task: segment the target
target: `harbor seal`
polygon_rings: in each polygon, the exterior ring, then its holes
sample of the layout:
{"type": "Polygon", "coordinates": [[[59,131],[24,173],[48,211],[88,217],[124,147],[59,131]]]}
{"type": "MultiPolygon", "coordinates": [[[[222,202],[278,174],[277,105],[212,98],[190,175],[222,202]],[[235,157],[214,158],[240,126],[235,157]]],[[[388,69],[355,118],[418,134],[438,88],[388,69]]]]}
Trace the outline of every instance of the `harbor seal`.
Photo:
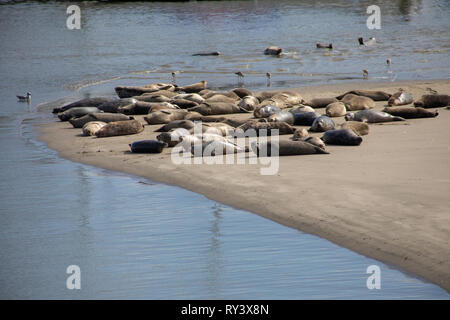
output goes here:
{"type": "Polygon", "coordinates": [[[98,138],[105,137],[136,134],[142,132],[144,128],[141,123],[137,120],[126,120],[124,121],[110,122],[97,131],[95,134],[98,138]]]}
{"type": "Polygon", "coordinates": [[[218,102],[216,103],[204,103],[192,108],[187,109],[190,111],[197,112],[205,116],[210,115],[230,114],[235,113],[248,112],[248,111],[236,105],[237,104],[229,103],[218,102]]]}
{"type": "Polygon", "coordinates": [[[170,103],[166,102],[156,103],[140,101],[137,101],[135,104],[124,107],[122,107],[118,108],[118,112],[129,115],[145,115],[151,112],[153,112],[165,109],[179,109],[178,107],[170,103]]]}
{"type": "Polygon", "coordinates": [[[88,136],[94,136],[98,130],[99,130],[108,123],[97,121],[92,121],[87,123],[82,127],[83,135],[88,136]]]}
{"type": "Polygon", "coordinates": [[[388,105],[391,106],[393,105],[396,106],[404,105],[413,103],[414,100],[412,94],[402,91],[400,91],[395,93],[389,98],[388,103],[388,105]]]}
{"type": "Polygon", "coordinates": [[[216,94],[212,96],[207,98],[206,98],[205,102],[208,103],[222,102],[227,103],[232,103],[234,104],[237,100],[233,98],[220,94],[216,94]]]}
{"type": "Polygon", "coordinates": [[[369,126],[367,123],[355,121],[347,121],[339,126],[341,129],[345,129],[347,128],[352,130],[356,135],[360,136],[367,135],[369,132],[369,126]]]}
{"type": "Polygon", "coordinates": [[[61,113],[68,110],[72,108],[87,107],[97,107],[106,102],[114,101],[118,99],[114,98],[109,98],[98,97],[94,98],[90,98],[82,99],[72,103],[65,105],[62,107],[53,109],[52,113],[61,113]]]}
{"type": "Polygon", "coordinates": [[[58,118],[62,121],[67,121],[72,118],[78,118],[91,113],[97,113],[102,112],[101,110],[95,107],[78,107],[74,108],[71,108],[63,112],[58,114],[58,118]]]}
{"type": "Polygon", "coordinates": [[[314,98],[307,102],[306,101],[306,105],[310,106],[315,109],[318,108],[324,108],[328,105],[334,102],[335,102],[339,101],[335,98],[314,98]]]}
{"type": "Polygon", "coordinates": [[[182,109],[186,109],[198,106],[199,104],[196,102],[189,100],[181,98],[176,98],[178,99],[174,99],[170,100],[170,103],[175,105],[182,109]]]}
{"type": "Polygon", "coordinates": [[[243,98],[247,96],[254,96],[252,92],[250,90],[243,88],[236,88],[231,91],[233,92],[242,99],[243,98]]]}
{"type": "Polygon", "coordinates": [[[264,50],[264,54],[267,55],[273,55],[277,56],[281,55],[282,51],[283,50],[279,47],[275,46],[269,46],[264,50]]]}
{"type": "Polygon", "coordinates": [[[300,128],[302,129],[297,129],[294,133],[293,137],[292,135],[292,140],[296,141],[298,140],[302,140],[307,137],[308,137],[309,133],[308,132],[305,128],[300,128]]]}
{"type": "Polygon", "coordinates": [[[294,114],[296,113],[309,112],[315,112],[315,111],[312,107],[305,105],[300,104],[299,106],[295,107],[288,111],[294,114]]]}
{"type": "Polygon", "coordinates": [[[177,88],[177,91],[183,91],[186,93],[198,93],[203,90],[206,89],[207,83],[205,80],[203,80],[198,83],[196,83],[189,85],[177,88]]]}
{"type": "MultiPolygon", "coordinates": [[[[211,122],[209,123],[202,123],[201,126],[201,132],[204,133],[214,134],[224,136],[232,135],[234,131],[234,127],[231,126],[227,124],[218,122],[211,122]]],[[[196,129],[195,127],[191,129],[190,130],[191,133],[196,133],[196,129]]],[[[198,125],[197,123],[194,125],[198,125]]]]}
{"type": "Polygon", "coordinates": [[[368,110],[362,110],[355,113],[350,112],[345,115],[345,120],[348,121],[350,120],[371,123],[377,123],[397,121],[405,121],[405,119],[401,117],[395,116],[393,116],[385,112],[370,109],[368,110]]]}
{"type": "Polygon", "coordinates": [[[256,97],[252,96],[244,96],[238,104],[238,106],[244,109],[249,111],[253,111],[257,108],[259,104],[259,100],[256,97]]]}
{"type": "Polygon", "coordinates": [[[110,122],[117,121],[132,120],[133,118],[129,116],[119,113],[105,113],[101,112],[99,113],[91,113],[81,117],[69,119],[69,121],[75,129],[76,128],[81,128],[87,123],[92,121],[96,121],[108,123],[110,122]]]}
{"type": "Polygon", "coordinates": [[[273,114],[268,117],[268,121],[271,122],[276,121],[285,122],[289,124],[289,125],[293,125],[294,123],[294,116],[292,113],[285,111],[280,111],[280,112],[273,114]]]}
{"type": "Polygon", "coordinates": [[[183,120],[188,113],[188,111],[179,109],[165,109],[167,110],[162,110],[150,113],[146,116],[145,115],[144,119],[149,125],[162,124],[167,124],[172,121],[177,120],[183,120]]]}
{"type": "Polygon", "coordinates": [[[296,130],[296,128],[284,122],[261,122],[253,120],[250,120],[236,128],[236,131],[242,130],[244,133],[248,130],[255,130],[257,136],[263,135],[272,136],[272,130],[278,130],[279,135],[289,134],[293,134],[296,130]]]}
{"type": "Polygon", "coordinates": [[[181,142],[181,137],[188,135],[190,135],[189,131],[183,128],[178,128],[172,130],[168,132],[163,132],[156,137],[158,141],[160,141],[166,143],[169,147],[173,147],[177,145],[177,144],[181,142]]]}
{"type": "Polygon", "coordinates": [[[271,115],[276,113],[281,112],[281,108],[271,105],[267,105],[263,107],[259,107],[254,110],[253,114],[255,118],[267,118],[271,115]]]}
{"type": "Polygon", "coordinates": [[[316,118],[320,117],[320,114],[316,112],[298,112],[293,115],[294,117],[294,125],[311,126],[316,119],[316,118]]]}
{"type": "Polygon", "coordinates": [[[346,107],[344,103],[339,101],[340,102],[334,102],[327,105],[325,110],[328,117],[340,117],[345,115],[347,111],[346,107]]]}
{"type": "Polygon", "coordinates": [[[381,91],[360,90],[353,90],[345,93],[337,97],[336,98],[340,100],[349,94],[355,94],[353,95],[364,96],[370,98],[375,101],[388,101],[391,96],[391,94],[381,91]]]}
{"type": "Polygon", "coordinates": [[[282,156],[299,155],[322,154],[329,154],[327,151],[310,143],[303,141],[298,141],[282,140],[278,142],[273,142],[271,141],[262,143],[252,142],[251,147],[252,151],[259,157],[272,156],[282,156]],[[272,148],[274,153],[272,155],[272,148]]]}
{"type": "Polygon", "coordinates": [[[167,144],[163,142],[156,140],[139,140],[141,141],[136,141],[129,145],[132,153],[161,153],[166,146],[167,148],[167,144]]]}
{"type": "Polygon", "coordinates": [[[124,98],[122,99],[118,99],[111,101],[106,102],[101,104],[97,108],[107,113],[118,113],[119,108],[124,107],[130,107],[139,101],[133,98],[124,98]]]}
{"type": "Polygon", "coordinates": [[[347,129],[342,129],[332,130],[326,131],[322,137],[321,138],[326,144],[333,145],[344,145],[357,146],[361,144],[363,139],[359,136],[355,134],[353,130],[346,128],[347,129]]]}
{"type": "Polygon", "coordinates": [[[421,107],[387,107],[382,110],[382,111],[390,114],[394,116],[398,116],[406,119],[421,118],[428,118],[435,117],[439,115],[439,113],[437,110],[433,111],[428,110],[421,107]]]}
{"type": "Polygon", "coordinates": [[[229,141],[215,140],[210,142],[204,142],[198,143],[191,146],[191,154],[194,156],[201,156],[205,157],[222,155],[233,154],[247,151],[245,149],[229,141]]]}
{"type": "Polygon", "coordinates": [[[418,107],[427,108],[436,108],[448,106],[450,105],[450,96],[448,95],[434,94],[430,95],[423,95],[419,100],[414,102],[414,106],[418,107]]]}
{"type": "Polygon", "coordinates": [[[183,94],[177,94],[177,95],[172,97],[172,99],[176,100],[177,99],[182,99],[192,101],[198,104],[204,103],[205,101],[205,100],[202,96],[197,93],[185,93],[183,94]]]}
{"type": "Polygon", "coordinates": [[[222,92],[217,92],[213,91],[201,96],[205,99],[208,99],[213,97],[217,95],[224,96],[225,96],[232,99],[236,101],[240,100],[240,98],[236,93],[232,91],[222,92]]]}
{"type": "Polygon", "coordinates": [[[303,139],[302,140],[318,147],[324,150],[325,150],[325,144],[321,138],[317,137],[308,136],[303,139]]]}
{"type": "Polygon", "coordinates": [[[154,131],[157,132],[167,132],[173,129],[179,128],[183,128],[187,130],[194,128],[194,122],[193,122],[189,120],[174,120],[154,131]]]}
{"type": "Polygon", "coordinates": [[[347,110],[349,111],[353,111],[370,109],[375,107],[375,101],[370,98],[364,96],[360,96],[353,94],[348,94],[341,99],[341,100],[345,105],[347,110]]]}
{"type": "Polygon", "coordinates": [[[210,52],[201,52],[192,54],[192,56],[219,56],[220,54],[220,52],[218,51],[214,51],[210,52]]]}
{"type": "Polygon", "coordinates": [[[309,131],[316,132],[324,132],[326,131],[335,129],[335,124],[333,120],[327,116],[320,116],[314,120],[309,131]]]}
{"type": "Polygon", "coordinates": [[[162,90],[173,91],[175,90],[175,86],[171,84],[159,83],[155,84],[153,84],[142,86],[121,86],[115,87],[115,91],[119,98],[129,98],[135,96],[139,96],[145,93],[153,93],[162,90]]]}

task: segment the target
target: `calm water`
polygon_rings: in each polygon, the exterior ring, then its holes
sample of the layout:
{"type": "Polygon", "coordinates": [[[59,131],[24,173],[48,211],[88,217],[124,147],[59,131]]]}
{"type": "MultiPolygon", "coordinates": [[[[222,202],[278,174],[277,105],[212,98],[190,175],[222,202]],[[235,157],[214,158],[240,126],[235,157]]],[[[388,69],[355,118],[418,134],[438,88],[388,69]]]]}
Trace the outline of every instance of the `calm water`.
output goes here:
{"type": "Polygon", "coordinates": [[[33,125],[52,120],[48,112],[52,106],[85,96],[113,95],[113,85],[171,81],[170,71],[179,70],[178,83],[185,84],[206,78],[212,88],[230,88],[236,86],[235,70],[242,70],[246,75],[244,85],[253,90],[266,88],[265,72],[272,72],[272,88],[347,81],[359,81],[361,70],[367,67],[374,81],[390,81],[394,79],[429,79],[450,77],[450,26],[448,1],[378,1],[382,11],[382,30],[370,31],[365,27],[365,8],[372,3],[364,1],[234,2],[172,3],[80,3],[83,29],[70,31],[66,27],[66,4],[29,2],[0,6],[0,98],[0,139],[1,143],[0,196],[0,298],[146,298],[150,299],[311,298],[429,298],[448,299],[449,295],[438,287],[318,238],[277,224],[250,213],[233,209],[184,190],[67,161],[37,141],[33,125]],[[66,290],[66,267],[73,264],[79,265],[82,273],[82,290],[66,290]],[[381,266],[382,290],[367,290],[365,269],[372,264],[381,266]],[[288,53],[282,58],[265,57],[261,53],[267,45],[279,45],[288,53]],[[380,43],[371,48],[358,48],[356,38],[375,36],[380,43]],[[222,57],[191,57],[192,53],[204,50],[220,50],[222,57]],[[32,93],[31,105],[16,102],[15,94],[32,93]],[[315,50],[315,42],[332,42],[336,50],[315,50]],[[386,56],[393,60],[391,73],[385,66],[386,56]]]}

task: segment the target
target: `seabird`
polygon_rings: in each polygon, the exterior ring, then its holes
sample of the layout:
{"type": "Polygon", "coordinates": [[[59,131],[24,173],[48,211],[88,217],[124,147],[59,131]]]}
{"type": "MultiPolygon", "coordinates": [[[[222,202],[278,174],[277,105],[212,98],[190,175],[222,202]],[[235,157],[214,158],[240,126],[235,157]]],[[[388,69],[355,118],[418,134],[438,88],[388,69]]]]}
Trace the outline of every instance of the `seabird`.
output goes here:
{"type": "Polygon", "coordinates": [[[31,93],[29,92],[27,92],[26,96],[22,96],[16,95],[16,96],[20,102],[26,102],[24,101],[29,102],[31,99],[31,93]]]}

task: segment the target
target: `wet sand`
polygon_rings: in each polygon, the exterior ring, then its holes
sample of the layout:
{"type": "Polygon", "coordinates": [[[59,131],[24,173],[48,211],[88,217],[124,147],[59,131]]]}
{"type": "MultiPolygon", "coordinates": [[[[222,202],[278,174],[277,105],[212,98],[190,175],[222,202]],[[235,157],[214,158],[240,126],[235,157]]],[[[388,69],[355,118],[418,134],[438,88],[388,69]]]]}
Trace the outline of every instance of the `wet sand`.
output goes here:
{"type": "MultiPolygon", "coordinates": [[[[277,175],[260,175],[260,164],[209,165],[205,164],[179,165],[173,164],[170,157],[170,148],[158,155],[130,154],[128,144],[138,140],[155,139],[157,133],[153,131],[160,126],[146,126],[142,133],[135,135],[105,138],[81,137],[81,129],[75,129],[67,122],[56,122],[40,126],[40,140],[59,152],[60,156],[78,162],[145,177],[152,180],[179,186],[204,195],[211,199],[238,208],[250,211],[290,227],[314,234],[362,254],[395,266],[433,282],[449,291],[450,287],[450,173],[450,147],[448,140],[450,133],[450,110],[440,107],[438,118],[418,119],[382,124],[370,124],[370,134],[363,137],[363,142],[359,147],[327,146],[330,155],[316,155],[281,157],[277,175]]],[[[413,94],[416,99],[427,92],[426,88],[431,88],[443,94],[450,94],[450,80],[434,80],[385,83],[363,82],[359,83],[287,89],[300,92],[305,100],[315,97],[332,97],[353,89],[383,90],[392,93],[402,88],[413,94]]],[[[250,118],[251,114],[235,114],[227,117],[239,119],[250,118]]],[[[386,102],[376,102],[377,109],[382,109],[386,102]]],[[[344,123],[344,118],[333,118],[337,124],[344,123]]],[[[134,116],[144,124],[143,116],[134,116]]],[[[280,139],[287,139],[292,135],[282,135],[280,139]]],[[[318,109],[318,113],[324,113],[324,109],[318,109]]]]}

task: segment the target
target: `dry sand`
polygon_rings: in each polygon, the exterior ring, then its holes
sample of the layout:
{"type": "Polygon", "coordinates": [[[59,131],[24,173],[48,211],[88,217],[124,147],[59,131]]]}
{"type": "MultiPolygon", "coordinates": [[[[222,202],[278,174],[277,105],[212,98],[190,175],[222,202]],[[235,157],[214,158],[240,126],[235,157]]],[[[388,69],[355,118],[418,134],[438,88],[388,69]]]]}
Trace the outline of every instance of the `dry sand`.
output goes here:
{"type": "MultiPolygon", "coordinates": [[[[417,119],[385,124],[370,124],[370,133],[359,147],[327,146],[330,155],[317,155],[281,157],[278,175],[260,175],[260,165],[174,165],[171,161],[169,148],[159,155],[130,154],[128,144],[138,140],[155,138],[158,133],[152,132],[160,126],[146,126],[144,132],[135,135],[105,138],[81,137],[81,129],[75,129],[67,122],[56,122],[40,126],[40,139],[50,147],[59,151],[61,156],[76,161],[112,170],[120,171],[179,186],[231,206],[250,211],[290,227],[325,238],[337,244],[415,274],[450,291],[450,143],[450,110],[441,107],[438,118],[417,119]]],[[[400,87],[412,93],[416,99],[426,93],[426,88],[432,88],[441,93],[450,94],[450,80],[434,80],[385,83],[359,83],[290,89],[300,92],[306,100],[315,97],[332,97],[352,89],[383,90],[393,94],[400,87]]],[[[229,116],[235,118],[249,118],[248,113],[229,116]]],[[[377,102],[377,109],[381,109],[387,102],[377,102]]],[[[342,123],[346,120],[334,117],[335,123],[342,123]]],[[[288,139],[290,134],[281,138],[288,139]]]]}

